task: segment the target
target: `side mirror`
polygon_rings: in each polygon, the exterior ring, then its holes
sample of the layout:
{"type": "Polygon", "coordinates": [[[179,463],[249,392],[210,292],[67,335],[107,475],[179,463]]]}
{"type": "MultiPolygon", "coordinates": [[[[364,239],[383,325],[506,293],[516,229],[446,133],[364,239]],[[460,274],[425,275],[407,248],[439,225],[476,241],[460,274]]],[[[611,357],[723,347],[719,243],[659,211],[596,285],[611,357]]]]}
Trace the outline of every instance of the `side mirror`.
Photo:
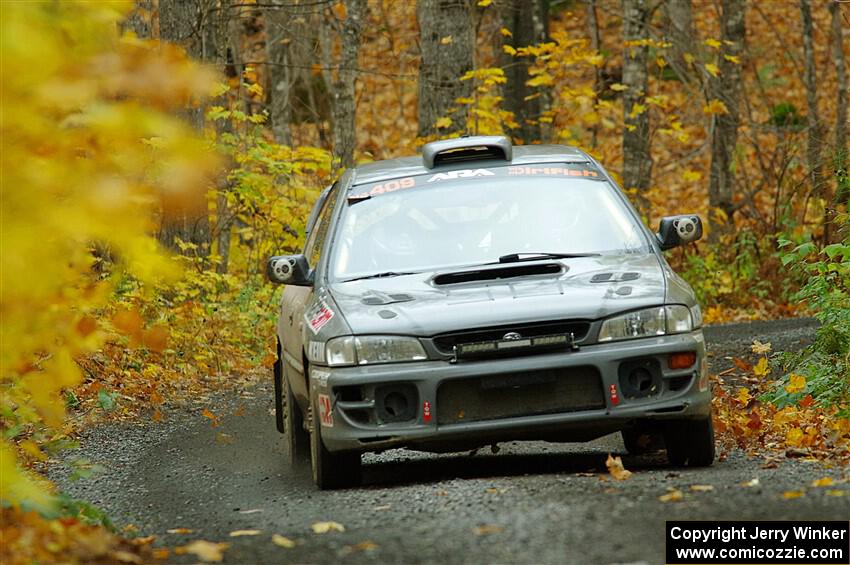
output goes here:
{"type": "Polygon", "coordinates": [[[703,231],[702,222],[699,216],[695,215],[677,215],[662,218],[660,222],[659,231],[656,235],[661,248],[665,250],[696,241],[701,238],[703,231]]]}
{"type": "Polygon", "coordinates": [[[268,278],[272,283],[279,284],[286,284],[298,286],[313,286],[313,272],[310,270],[307,259],[304,255],[289,255],[287,256],[274,256],[269,259],[267,265],[267,274],[268,278]]]}

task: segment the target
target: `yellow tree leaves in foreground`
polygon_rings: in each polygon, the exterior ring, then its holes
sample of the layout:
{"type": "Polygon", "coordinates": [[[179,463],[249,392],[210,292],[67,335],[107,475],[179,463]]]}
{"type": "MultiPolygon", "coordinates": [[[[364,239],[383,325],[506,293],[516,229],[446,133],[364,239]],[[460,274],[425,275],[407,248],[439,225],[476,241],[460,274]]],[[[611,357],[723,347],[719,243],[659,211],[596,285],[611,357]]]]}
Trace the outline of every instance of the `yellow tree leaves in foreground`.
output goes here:
{"type": "Polygon", "coordinates": [[[119,23],[131,3],[67,2],[15,2],[2,6],[2,234],[0,315],[2,416],[3,439],[0,448],[0,488],[4,500],[46,509],[52,503],[48,488],[24,470],[23,461],[45,458],[33,438],[48,438],[59,430],[65,416],[61,391],[82,381],[76,357],[97,348],[105,336],[98,313],[110,300],[115,276],[106,270],[120,271],[150,284],[175,275],[173,263],[160,253],[151,235],[156,217],[178,207],[204,189],[215,163],[211,153],[184,123],[167,112],[185,107],[210,88],[212,78],[173,46],[142,42],[119,34],[119,23]]]}

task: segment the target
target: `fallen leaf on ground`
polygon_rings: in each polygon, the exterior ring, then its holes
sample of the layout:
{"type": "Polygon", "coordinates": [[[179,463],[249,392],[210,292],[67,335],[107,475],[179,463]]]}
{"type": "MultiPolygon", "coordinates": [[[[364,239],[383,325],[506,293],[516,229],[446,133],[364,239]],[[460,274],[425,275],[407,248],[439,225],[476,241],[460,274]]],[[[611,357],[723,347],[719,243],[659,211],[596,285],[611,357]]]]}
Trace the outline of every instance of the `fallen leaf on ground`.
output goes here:
{"type": "Polygon", "coordinates": [[[194,529],[184,528],[175,528],[167,530],[167,533],[174,534],[189,534],[194,533],[194,529]]]}
{"type": "Polygon", "coordinates": [[[181,547],[175,548],[175,553],[182,554],[188,553],[196,556],[204,562],[220,562],[223,558],[223,552],[229,547],[229,543],[221,543],[211,542],[204,540],[196,540],[191,543],[181,547]]]}
{"type": "Polygon", "coordinates": [[[658,497],[659,501],[664,502],[676,502],[684,500],[684,495],[682,491],[677,489],[674,489],[664,495],[658,497]]]}
{"type": "Polygon", "coordinates": [[[386,511],[391,509],[391,505],[390,504],[386,504],[386,505],[377,506],[373,508],[373,510],[378,511],[386,511]]]}
{"type": "Polygon", "coordinates": [[[376,549],[380,546],[374,542],[370,540],[366,540],[353,545],[347,546],[345,547],[349,552],[362,551],[371,551],[376,549]]]}
{"type": "Polygon", "coordinates": [[[748,372],[752,369],[752,365],[741,359],[737,357],[733,357],[733,362],[738,369],[744,372],[748,372]]]}
{"type": "Polygon", "coordinates": [[[805,495],[803,491],[785,491],[782,496],[786,499],[792,499],[799,498],[805,495]]]}
{"type": "Polygon", "coordinates": [[[484,490],[489,494],[496,494],[500,495],[505,493],[507,489],[505,488],[504,488],[491,487],[484,490]]]}
{"type": "Polygon", "coordinates": [[[633,474],[624,468],[623,464],[619,456],[613,458],[610,453],[606,461],[606,466],[609,472],[614,479],[619,481],[626,480],[633,474]]]}
{"type": "Polygon", "coordinates": [[[239,513],[242,514],[250,514],[263,512],[263,509],[262,509],[256,508],[258,509],[240,510],[239,513]]]}
{"type": "Polygon", "coordinates": [[[751,349],[753,353],[761,355],[765,355],[771,351],[772,347],[771,342],[763,343],[758,340],[754,340],[751,349]]]}
{"type": "Polygon", "coordinates": [[[272,542],[276,545],[287,549],[291,549],[296,546],[296,542],[284,536],[277,534],[272,534],[272,542]]]}
{"type": "Polygon", "coordinates": [[[746,487],[754,487],[759,486],[760,482],[758,478],[754,478],[751,480],[746,482],[740,483],[741,486],[746,487]]]}
{"type": "Polygon", "coordinates": [[[213,413],[208,409],[205,408],[202,413],[202,416],[210,420],[213,428],[218,427],[219,423],[219,418],[213,413]]]}
{"type": "Polygon", "coordinates": [[[824,477],[813,481],[812,486],[815,487],[824,487],[833,486],[834,482],[832,478],[828,477],[824,477]]]}
{"type": "Polygon", "coordinates": [[[345,528],[342,524],[332,521],[325,522],[318,522],[311,525],[312,529],[314,533],[319,534],[324,534],[333,531],[344,532],[345,528]]]}
{"type": "Polygon", "coordinates": [[[827,491],[824,493],[828,496],[838,497],[845,496],[847,495],[847,491],[845,491],[838,489],[832,489],[827,491]]]}
{"type": "Polygon", "coordinates": [[[714,490],[714,486],[712,485],[702,485],[696,484],[698,485],[691,485],[690,488],[691,491],[700,492],[709,492],[714,490]]]}
{"type": "Polygon", "coordinates": [[[261,534],[261,530],[238,530],[230,532],[229,537],[255,536],[261,534]]]}
{"type": "Polygon", "coordinates": [[[215,441],[218,443],[227,445],[228,444],[233,444],[234,440],[233,436],[229,434],[222,432],[218,432],[215,437],[215,441]]]}
{"type": "Polygon", "coordinates": [[[501,526],[492,524],[484,524],[476,527],[472,529],[473,533],[478,536],[488,535],[501,532],[505,529],[501,526]]]}

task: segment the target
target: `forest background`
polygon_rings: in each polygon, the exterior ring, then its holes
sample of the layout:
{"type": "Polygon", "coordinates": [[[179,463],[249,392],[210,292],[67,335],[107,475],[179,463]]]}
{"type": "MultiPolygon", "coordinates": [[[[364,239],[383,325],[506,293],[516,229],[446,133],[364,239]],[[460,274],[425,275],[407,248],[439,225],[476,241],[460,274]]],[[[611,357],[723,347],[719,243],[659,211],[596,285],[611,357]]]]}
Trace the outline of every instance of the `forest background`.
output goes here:
{"type": "MultiPolygon", "coordinates": [[[[140,0],[131,2],[23,2],[2,4],[2,330],[1,473],[5,535],[71,536],[53,531],[109,522],[94,509],[57,493],[42,477],[47,460],[74,444],[76,430],[104,418],[163,420],[163,403],[202,403],[208,391],[241,386],[270,372],[277,291],[261,278],[267,256],[300,251],[306,218],[319,191],[354,163],[412,154],[427,140],[464,134],[505,134],[518,143],[564,143],[586,149],[610,169],[651,227],[665,214],[697,212],[707,221],[707,240],[667,255],[699,295],[706,323],[815,314],[822,322],[815,343],[798,355],[770,351],[770,344],[754,343],[755,361],[734,360],[745,379],[729,383],[715,376],[715,417],[721,445],[760,453],[771,450],[847,464],[850,457],[850,232],[848,228],[847,69],[850,5],[839,0],[409,0],[140,0]]],[[[64,457],[81,477],[97,471],[90,462],[64,457]]],[[[218,416],[204,409],[213,426],[218,416]]]]}

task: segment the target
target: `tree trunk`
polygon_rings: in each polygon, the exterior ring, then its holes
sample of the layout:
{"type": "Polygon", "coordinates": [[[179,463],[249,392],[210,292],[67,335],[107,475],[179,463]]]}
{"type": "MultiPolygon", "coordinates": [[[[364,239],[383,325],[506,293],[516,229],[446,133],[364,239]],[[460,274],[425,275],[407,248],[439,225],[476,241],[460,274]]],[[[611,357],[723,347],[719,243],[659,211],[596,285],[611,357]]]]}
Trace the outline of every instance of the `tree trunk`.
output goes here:
{"type": "MultiPolygon", "coordinates": [[[[436,122],[440,117],[448,117],[455,104],[457,98],[471,96],[472,81],[459,81],[460,77],[473,69],[473,55],[475,42],[471,0],[417,0],[417,17],[420,33],[421,61],[420,66],[418,108],[419,136],[427,136],[437,133],[436,122]]],[[[465,105],[453,117],[453,127],[438,130],[442,133],[466,131],[466,118],[465,105]]]]}
{"type": "Polygon", "coordinates": [[[648,205],[645,195],[651,184],[652,160],[650,150],[649,114],[646,108],[645,101],[648,85],[648,73],[647,69],[648,47],[635,45],[632,42],[648,39],[648,26],[650,11],[647,0],[622,0],[623,14],[623,29],[625,45],[623,59],[623,83],[627,88],[624,92],[623,171],[623,184],[626,191],[637,190],[637,203],[643,214],[648,214],[648,205]]]}
{"type": "Polygon", "coordinates": [[[668,62],[671,68],[683,82],[687,82],[689,78],[689,66],[684,57],[692,48],[695,44],[695,35],[693,23],[692,0],[668,0],[664,5],[666,24],[666,33],[672,45],[668,62]]]}
{"type": "MultiPolygon", "coordinates": [[[[598,20],[597,5],[596,0],[588,0],[587,7],[588,13],[587,17],[588,21],[588,30],[590,38],[590,47],[595,52],[600,52],[601,48],[601,39],[598,20]]],[[[603,87],[602,72],[602,68],[598,66],[594,68],[594,92],[597,102],[602,94],[603,87]]],[[[591,147],[595,149],[598,143],[599,124],[596,124],[591,127],[591,147]]]]}
{"type": "Polygon", "coordinates": [[[823,196],[823,187],[821,181],[821,174],[820,123],[817,104],[817,81],[813,45],[813,25],[811,11],[810,0],[800,0],[804,53],[804,79],[806,87],[807,103],[807,162],[812,194],[823,196]]]}
{"type": "Polygon", "coordinates": [[[153,37],[152,22],[153,0],[136,0],[134,9],[121,24],[122,31],[132,31],[139,39],[149,39],[153,37]]]}
{"type": "MultiPolygon", "coordinates": [[[[502,52],[501,57],[507,81],[503,91],[504,100],[502,108],[513,113],[519,127],[514,136],[521,139],[523,143],[528,144],[541,139],[541,129],[539,120],[542,108],[542,90],[525,85],[529,78],[528,70],[532,61],[527,57],[517,58],[502,52]]],[[[542,0],[506,0],[502,14],[503,26],[512,33],[512,46],[517,47],[524,47],[545,41],[547,31],[539,24],[549,19],[545,16],[549,3],[542,0]]]]}
{"type": "Polygon", "coordinates": [[[292,57],[296,39],[293,32],[293,18],[283,6],[281,0],[275,0],[274,4],[282,6],[266,12],[266,45],[269,64],[269,89],[271,124],[273,133],[277,142],[286,145],[291,145],[292,141],[290,127],[292,120],[292,92],[295,84],[296,72],[293,67],[292,57]]]}
{"type": "Polygon", "coordinates": [[[341,167],[350,167],[355,164],[354,153],[356,146],[356,115],[355,82],[357,77],[358,57],[363,24],[367,14],[367,0],[345,0],[346,16],[341,25],[340,33],[341,41],[341,52],[338,70],[332,87],[334,101],[333,116],[334,155],[339,159],[341,167]]]}
{"type": "MultiPolygon", "coordinates": [[[[734,198],[735,176],[733,168],[739,121],[739,102],[741,95],[741,65],[729,60],[725,57],[721,57],[719,63],[720,75],[710,81],[709,92],[711,97],[721,100],[725,105],[728,112],[715,115],[713,122],[711,151],[712,155],[709,188],[709,217],[711,241],[718,241],[720,237],[732,224],[734,209],[734,198]]],[[[723,42],[723,55],[738,58],[744,53],[745,30],[745,0],[722,0],[721,35],[723,42]]]]}
{"type": "Polygon", "coordinates": [[[835,133],[835,146],[836,156],[838,160],[836,170],[844,170],[845,180],[847,177],[847,158],[848,154],[847,139],[848,109],[848,88],[845,58],[841,5],[837,2],[831,2],[830,7],[832,18],[832,46],[838,86],[837,99],[837,109],[835,133]]]}
{"type": "MultiPolygon", "coordinates": [[[[203,55],[203,38],[201,5],[198,0],[159,0],[159,19],[160,39],[182,46],[190,57],[200,59],[203,55]]],[[[176,239],[197,245],[197,250],[188,254],[206,256],[210,250],[211,236],[206,199],[202,196],[197,203],[180,210],[165,210],[162,215],[158,238],[163,245],[174,250],[178,250],[176,239]]],[[[199,131],[203,125],[203,109],[187,109],[185,113],[187,120],[199,131]]]]}

